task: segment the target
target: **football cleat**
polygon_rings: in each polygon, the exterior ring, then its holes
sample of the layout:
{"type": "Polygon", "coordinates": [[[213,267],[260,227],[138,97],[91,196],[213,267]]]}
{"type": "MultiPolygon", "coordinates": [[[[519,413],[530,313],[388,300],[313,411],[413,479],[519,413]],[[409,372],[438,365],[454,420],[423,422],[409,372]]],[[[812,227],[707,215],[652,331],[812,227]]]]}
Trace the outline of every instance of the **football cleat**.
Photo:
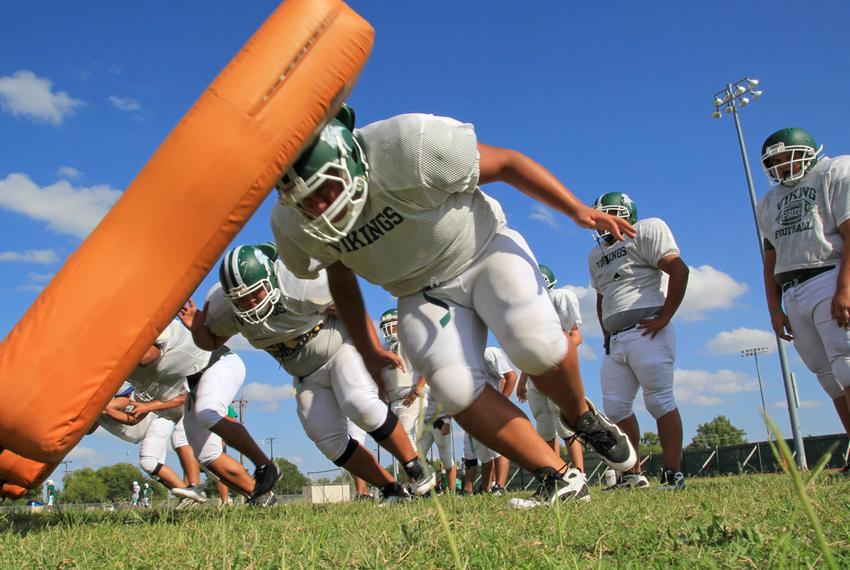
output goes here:
{"type": "Polygon", "coordinates": [[[612,491],[628,489],[633,489],[648,488],[650,484],[647,478],[641,473],[634,473],[630,472],[622,474],[620,480],[613,485],[603,489],[603,491],[612,491]]]}
{"type": "Polygon", "coordinates": [[[255,486],[251,494],[252,499],[259,497],[267,493],[273,489],[277,481],[280,477],[280,470],[276,463],[270,462],[256,467],[254,474],[255,486]]]}
{"type": "Polygon", "coordinates": [[[662,490],[683,490],[685,487],[685,479],[683,474],[679,471],[675,471],[664,468],[661,474],[659,489],[662,490]]]}
{"type": "Polygon", "coordinates": [[[577,469],[569,468],[562,474],[552,467],[537,469],[534,474],[540,482],[540,486],[533,496],[527,499],[519,498],[510,499],[509,506],[518,509],[530,509],[550,505],[558,501],[569,501],[574,500],[588,503],[591,499],[585,475],[577,469]]]}
{"type": "Polygon", "coordinates": [[[563,416],[564,423],[582,440],[589,445],[602,457],[605,462],[615,470],[621,472],[627,471],[635,465],[638,459],[636,451],[626,435],[618,426],[597,410],[590,400],[586,400],[589,410],[579,417],[575,426],[570,425],[563,416]]]}

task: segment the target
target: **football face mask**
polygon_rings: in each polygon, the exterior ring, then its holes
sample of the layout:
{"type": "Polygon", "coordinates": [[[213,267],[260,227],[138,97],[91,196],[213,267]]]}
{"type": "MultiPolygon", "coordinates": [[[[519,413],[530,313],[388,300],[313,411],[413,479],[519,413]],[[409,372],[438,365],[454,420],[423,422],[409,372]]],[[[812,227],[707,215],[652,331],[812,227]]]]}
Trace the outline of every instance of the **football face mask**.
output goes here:
{"type": "Polygon", "coordinates": [[[362,211],[368,195],[368,166],[362,149],[350,130],[335,118],[321,132],[317,141],[306,149],[277,185],[281,202],[285,205],[295,207],[305,219],[305,231],[312,237],[326,243],[335,243],[348,234],[362,211]]]}

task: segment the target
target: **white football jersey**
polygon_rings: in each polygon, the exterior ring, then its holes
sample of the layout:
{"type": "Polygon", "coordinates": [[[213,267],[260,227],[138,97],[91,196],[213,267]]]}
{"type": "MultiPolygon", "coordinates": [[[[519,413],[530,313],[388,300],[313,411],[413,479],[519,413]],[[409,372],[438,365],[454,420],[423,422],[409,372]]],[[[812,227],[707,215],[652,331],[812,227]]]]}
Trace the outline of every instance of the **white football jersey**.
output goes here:
{"type": "Polygon", "coordinates": [[[282,294],[272,313],[264,322],[257,324],[248,323],[237,316],[230,300],[226,297],[220,284],[213,285],[208,295],[209,306],[205,324],[214,335],[227,338],[240,334],[255,348],[266,351],[282,364],[289,373],[295,376],[307,375],[326,362],[343,343],[342,325],[333,318],[328,318],[324,315],[333,305],[325,271],[319,271],[315,279],[300,279],[287,269],[279,260],[275,260],[279,283],[282,294]],[[295,352],[291,342],[324,322],[323,329],[306,345],[295,352]]]}
{"type": "MultiPolygon", "coordinates": [[[[133,399],[140,402],[156,400],[163,401],[172,399],[188,391],[186,377],[202,370],[207,366],[211,356],[210,352],[202,350],[195,345],[190,333],[178,320],[172,320],[154,343],[161,351],[161,357],[149,365],[137,366],[126,381],[134,388],[133,399]]],[[[169,419],[179,419],[182,415],[182,407],[166,410],[160,410],[158,414],[169,419]]]]}
{"type": "Polygon", "coordinates": [[[565,288],[549,289],[549,294],[560,320],[563,330],[569,332],[575,327],[581,327],[582,323],[578,298],[574,292],[565,288]]]}
{"type": "Polygon", "coordinates": [[[636,237],[622,241],[615,241],[609,245],[600,239],[588,256],[592,287],[603,296],[602,303],[603,326],[611,333],[633,324],[619,319],[625,312],[663,307],[666,296],[663,273],[658,267],[658,261],[671,254],[680,253],[669,227],[659,218],[646,218],[635,223],[636,237]]]}
{"type": "Polygon", "coordinates": [[[503,351],[499,348],[494,346],[489,346],[485,348],[484,356],[486,381],[498,390],[504,374],[514,371],[503,351]]]}
{"type": "Polygon", "coordinates": [[[382,371],[382,377],[387,396],[390,401],[401,399],[407,396],[410,390],[419,377],[413,368],[400,342],[396,341],[391,343],[385,343],[384,348],[400,356],[404,363],[405,367],[405,372],[397,368],[387,368],[382,371]]]}
{"type": "Polygon", "coordinates": [[[331,245],[312,238],[302,229],[304,219],[297,209],[277,203],[272,214],[272,227],[280,255],[286,265],[299,277],[313,277],[318,265],[326,267],[339,261],[367,280],[382,287],[397,297],[412,294],[455,277],[469,267],[505,223],[501,205],[478,189],[479,161],[477,141],[473,127],[448,118],[419,114],[406,114],[371,124],[353,132],[364,149],[369,165],[368,197],[364,208],[348,236],[331,245]]]}
{"type": "Polygon", "coordinates": [[[824,157],[793,187],[777,185],[761,198],[757,208],[759,225],[764,237],[776,250],[775,274],[796,270],[840,264],[843,250],[843,240],[837,228],[850,217],[850,156],[839,156],[831,159],[824,157]]]}

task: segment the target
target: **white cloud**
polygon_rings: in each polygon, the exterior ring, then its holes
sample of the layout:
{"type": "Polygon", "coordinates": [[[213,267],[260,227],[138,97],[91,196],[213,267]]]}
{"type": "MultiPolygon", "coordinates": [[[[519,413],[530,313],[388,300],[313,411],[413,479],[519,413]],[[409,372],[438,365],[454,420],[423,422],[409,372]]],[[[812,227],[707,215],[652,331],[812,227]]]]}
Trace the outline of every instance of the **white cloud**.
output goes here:
{"type": "Polygon", "coordinates": [[[65,459],[82,463],[100,463],[103,459],[99,452],[90,448],[79,446],[72,449],[67,455],[65,459]]]}
{"type": "Polygon", "coordinates": [[[46,249],[42,250],[27,250],[23,252],[14,252],[10,251],[0,252],[0,262],[15,262],[41,264],[49,264],[56,263],[59,259],[55,251],[51,249],[46,249]]]}
{"type": "Polygon", "coordinates": [[[267,384],[254,382],[246,385],[242,388],[242,396],[250,402],[255,402],[259,404],[260,411],[269,412],[273,412],[278,410],[280,401],[294,397],[294,392],[292,384],[286,384],[278,386],[274,386],[267,384]]]}
{"type": "Polygon", "coordinates": [[[721,332],[705,344],[706,348],[713,354],[740,354],[740,351],[746,348],[751,348],[764,347],[768,349],[767,353],[773,353],[776,349],[775,335],[770,331],[760,329],[742,328],[721,332]]]}
{"type": "Polygon", "coordinates": [[[33,72],[26,70],[20,70],[9,76],[0,76],[0,107],[14,115],[58,125],[78,107],[84,103],[80,100],[75,99],[64,91],[52,92],[52,83],[49,79],[38,77],[33,72]]]}
{"type": "Polygon", "coordinates": [[[584,341],[578,348],[578,353],[580,360],[589,361],[597,360],[599,358],[591,347],[584,341]]]}
{"type": "Polygon", "coordinates": [[[678,403],[688,403],[703,406],[722,404],[723,400],[719,395],[756,391],[758,386],[757,380],[750,376],[728,370],[720,370],[716,371],[675,369],[674,374],[674,392],[678,403]]]}
{"type": "MultiPolygon", "coordinates": [[[[822,402],[817,400],[799,400],[799,408],[804,409],[813,409],[817,408],[821,406],[822,402]]],[[[782,401],[777,401],[772,404],[772,407],[782,409],[788,409],[787,401],[781,400],[782,401]]]]}
{"type": "Polygon", "coordinates": [[[16,288],[21,291],[41,292],[49,281],[50,281],[56,273],[52,273],[39,274],[30,272],[27,276],[28,282],[16,288]]]}
{"type": "Polygon", "coordinates": [[[677,313],[683,320],[700,320],[705,317],[704,312],[727,309],[733,306],[735,300],[746,292],[748,288],[745,283],[735,281],[731,276],[708,265],[703,265],[698,267],[690,267],[689,281],[685,297],[677,313]]]}
{"type": "Polygon", "coordinates": [[[65,178],[71,180],[76,179],[82,176],[82,172],[75,168],[68,166],[62,166],[57,169],[57,173],[60,177],[65,178]]]}
{"type": "Polygon", "coordinates": [[[535,204],[532,209],[531,213],[529,215],[529,219],[530,219],[542,222],[551,228],[557,230],[561,228],[557,221],[555,212],[542,204],[535,204]]]}
{"type": "Polygon", "coordinates": [[[69,234],[82,239],[94,228],[120,196],[121,192],[107,185],[99,185],[88,187],[75,187],[65,179],[48,186],[40,187],[25,174],[13,173],[0,180],[0,207],[23,214],[37,220],[47,222],[47,227],[59,233],[69,234]]]}
{"type": "Polygon", "coordinates": [[[141,106],[137,100],[129,98],[125,98],[114,96],[109,96],[108,100],[112,106],[120,110],[125,111],[132,112],[141,110],[141,106]]]}

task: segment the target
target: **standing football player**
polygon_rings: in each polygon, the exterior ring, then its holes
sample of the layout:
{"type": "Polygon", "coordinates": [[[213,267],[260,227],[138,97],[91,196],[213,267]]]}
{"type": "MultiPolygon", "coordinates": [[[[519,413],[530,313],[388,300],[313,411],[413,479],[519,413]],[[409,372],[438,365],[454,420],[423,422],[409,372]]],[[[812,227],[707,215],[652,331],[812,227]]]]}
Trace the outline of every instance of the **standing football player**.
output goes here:
{"type": "Polygon", "coordinates": [[[457,469],[454,457],[451,420],[442,410],[435,398],[430,397],[430,393],[426,384],[425,397],[427,404],[424,414],[423,433],[418,446],[425,458],[432,447],[436,442],[440,462],[446,473],[448,492],[455,492],[457,469]]]}
{"type": "Polygon", "coordinates": [[[398,356],[404,363],[404,368],[388,368],[382,375],[383,380],[384,396],[388,403],[391,411],[397,416],[409,438],[414,449],[418,449],[420,417],[427,404],[421,396],[425,388],[425,379],[413,369],[398,338],[397,330],[398,316],[396,309],[389,309],[382,314],[380,320],[380,327],[384,342],[384,348],[398,356]]]}
{"type": "MultiPolygon", "coordinates": [[[[620,192],[609,192],[596,199],[594,208],[629,221],[636,230],[635,238],[619,242],[606,231],[597,233],[597,244],[588,255],[592,287],[597,291],[597,315],[604,334],[605,356],[600,370],[605,413],[627,433],[636,449],[639,444],[640,431],[632,406],[638,390],[642,388],[646,408],[655,419],[662,448],[663,462],[660,490],[681,490],[686,485],[681,471],[682,423],[673,392],[675,349],[675,333],[671,321],[682,301],[687,285],[689,270],[679,254],[679,249],[667,224],[657,217],[638,220],[637,206],[628,195],[620,192]],[[663,288],[663,274],[669,275],[666,293],[663,288]]],[[[624,472],[619,483],[608,489],[640,488],[648,487],[649,483],[637,464],[624,472]]]]}
{"type": "Polygon", "coordinates": [[[628,222],[585,206],[545,168],[519,152],[478,143],[473,127],[451,119],[421,114],[401,115],[354,130],[354,113],[345,106],[279,181],[280,200],[272,212],[272,226],[283,262],[300,278],[314,278],[321,267],[327,268],[330,289],[342,317],[373,378],[380,383],[383,368],[397,366],[397,359],[378,343],[357,282],[356,273],[398,298],[399,336],[416,370],[423,375],[446,412],[478,439],[535,474],[543,484],[531,505],[539,505],[588,493],[582,477],[567,466],[538,435],[521,410],[485,382],[483,359],[488,327],[514,364],[539,377],[538,388],[556,402],[570,425],[612,465],[627,470],[637,461],[635,450],[620,429],[605,418],[585,398],[581,380],[564,367],[567,344],[529,248],[522,236],[508,228],[500,204],[479,189],[479,184],[503,181],[571,217],[579,226],[610,231],[617,237],[634,234],[628,222]]]}
{"type": "Polygon", "coordinates": [[[850,235],[850,156],[825,157],[811,134],[801,128],[786,128],[771,134],[763,143],[761,162],[768,177],[774,186],[758,203],[758,222],[764,237],[764,285],[773,330],[782,339],[792,341],[804,363],[817,377],[822,387],[832,400],[845,431],[850,434],[850,316],[850,264],[846,260],[850,235]]]}
{"type": "MultiPolygon", "coordinates": [[[[528,401],[535,423],[538,434],[551,446],[556,453],[560,454],[558,435],[565,441],[572,464],[577,469],[584,472],[583,450],[580,443],[574,433],[565,426],[556,404],[537,390],[534,381],[523,371],[516,389],[519,402],[528,401]]],[[[549,267],[541,264],[539,268],[550,298],[557,312],[569,346],[567,357],[575,360],[575,374],[579,374],[578,357],[577,349],[583,340],[580,332],[581,320],[578,300],[574,292],[564,288],[554,288],[557,280],[549,267]]]]}
{"type": "Polygon", "coordinates": [[[51,479],[48,480],[46,485],[47,503],[47,509],[50,511],[54,510],[56,501],[57,491],[54,481],[51,479]]]}
{"type": "Polygon", "coordinates": [[[277,251],[273,244],[239,246],[228,251],[220,264],[220,283],[213,287],[202,310],[198,310],[190,299],[181,311],[180,317],[190,330],[197,346],[209,350],[214,350],[239,333],[253,346],[270,353],[294,379],[298,415],[306,433],[329,460],[382,489],[383,498],[393,501],[406,499],[407,493],[362,444],[348,434],[348,417],[402,463],[414,494],[423,495],[435,486],[434,474],[425,474],[419,463],[418,456],[397,417],[378,396],[378,388],[367,372],[342,323],[333,314],[333,303],[323,271],[314,279],[298,279],[277,260],[277,251]]]}

